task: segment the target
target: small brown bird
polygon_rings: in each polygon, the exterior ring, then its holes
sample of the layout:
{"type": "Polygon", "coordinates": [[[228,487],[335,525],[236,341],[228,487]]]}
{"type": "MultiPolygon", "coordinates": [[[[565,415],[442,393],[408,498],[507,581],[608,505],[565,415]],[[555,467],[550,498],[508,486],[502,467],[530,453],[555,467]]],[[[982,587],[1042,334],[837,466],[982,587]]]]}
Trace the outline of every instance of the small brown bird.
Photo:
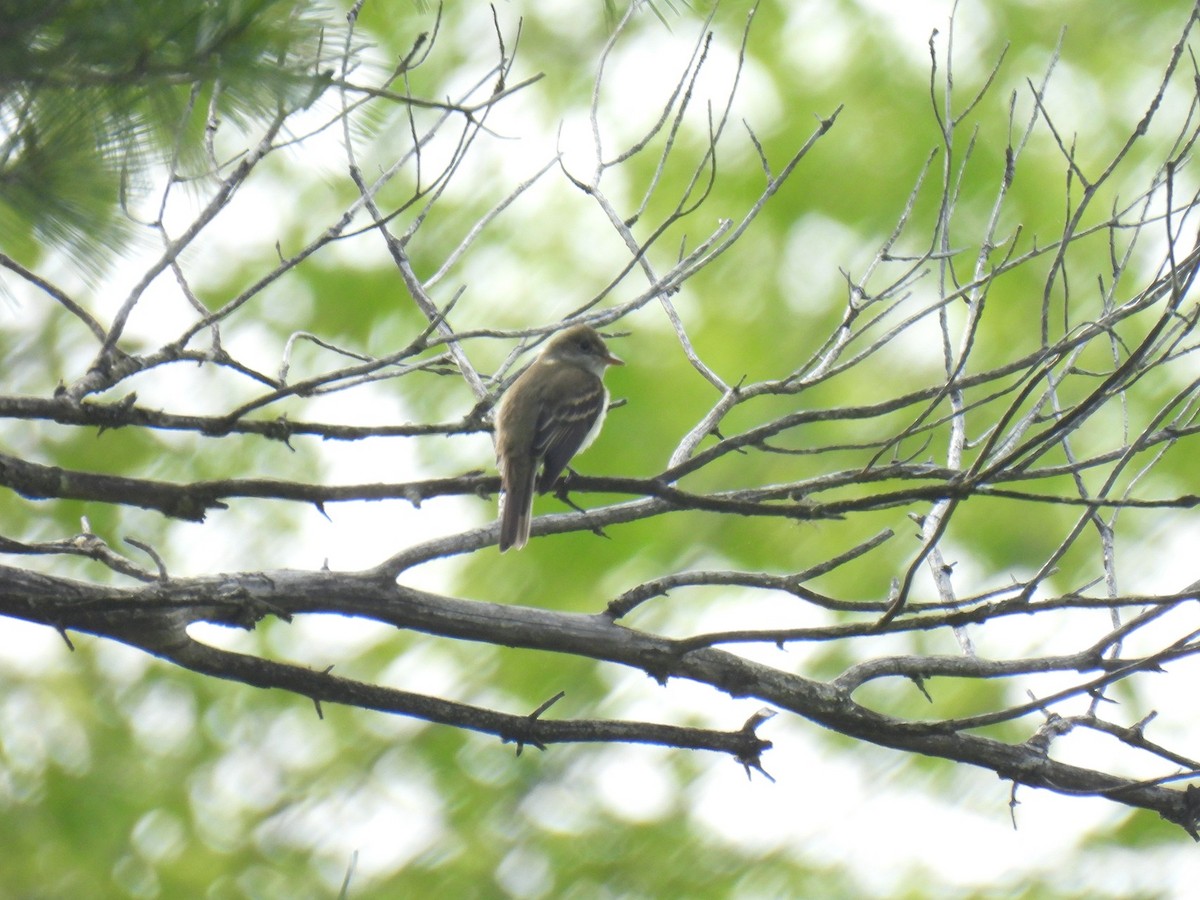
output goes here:
{"type": "Polygon", "coordinates": [[[609,351],[599,334],[589,325],[575,325],[551,337],[537,359],[512,383],[501,399],[496,417],[496,455],[503,493],[500,516],[499,551],[526,545],[530,532],[534,487],[541,494],[550,489],[572,457],[590,444],[599,432],[608,406],[608,393],[601,381],[607,367],[624,363],[609,351]]]}

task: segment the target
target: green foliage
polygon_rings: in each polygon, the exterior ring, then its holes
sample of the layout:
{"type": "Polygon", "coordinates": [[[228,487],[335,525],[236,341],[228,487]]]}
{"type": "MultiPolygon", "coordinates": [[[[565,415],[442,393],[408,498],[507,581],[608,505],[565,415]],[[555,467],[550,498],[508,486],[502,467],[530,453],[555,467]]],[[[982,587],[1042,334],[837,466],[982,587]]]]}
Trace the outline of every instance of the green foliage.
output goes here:
{"type": "MultiPolygon", "coordinates": [[[[132,662],[81,637],[79,652],[45,648],[52,672],[0,668],[0,709],[27,727],[0,732],[0,896],[331,897],[357,850],[364,852],[349,896],[859,897],[865,879],[848,860],[805,847],[737,843],[739,806],[723,835],[706,834],[692,808],[712,770],[684,754],[556,747],[544,753],[373,713],[325,708],[322,721],[306,700],[132,662]],[[605,799],[629,758],[652,761],[668,800],[641,817],[605,799]]],[[[189,178],[209,171],[203,141],[209,106],[251,134],[278,112],[305,106],[324,81],[337,17],[301,0],[26,2],[0,20],[0,249],[26,263],[65,250],[97,272],[134,237],[121,200],[164,165],[189,178]]],[[[939,137],[928,91],[928,49],[866,3],[821,4],[841,52],[814,61],[795,42],[817,26],[795,3],[763,2],[748,51],[756,80],[742,89],[775,96],[762,116],[745,115],[769,161],[783,160],[841,103],[845,113],[735,250],[690,282],[677,298],[699,352],[730,384],[789,371],[816,351],[843,314],[846,290],[837,268],[856,274],[892,228],[939,137]]],[[[520,554],[474,553],[446,578],[464,596],[598,614],[603,602],[654,574],[709,567],[798,572],[896,523],[888,512],[812,524],[689,513],[613,528],[606,541],[584,532],[534,542],[520,554]]],[[[1067,23],[1061,58],[1090,93],[1117,93],[1151,55],[1157,67],[1184,15],[1180,3],[1055,4],[996,3],[959,5],[960,24],[974,39],[961,58],[955,106],[965,108],[1010,40],[997,89],[972,114],[981,134],[962,177],[963,244],[969,247],[1003,172],[1008,94],[1041,76],[1067,23]],[[1132,29],[1144,54],[1124,52],[1132,29]]],[[[632,688],[585,660],[391,634],[308,650],[284,623],[245,638],[255,649],[414,691],[432,682],[453,699],[527,713],[564,688],[558,711],[624,713],[623,702],[664,702],[649,677],[632,688]]],[[[577,206],[549,190],[513,206],[439,287],[444,302],[462,287],[455,327],[528,326],[566,314],[612,277],[580,239],[577,206]]],[[[719,396],[687,362],[658,313],[647,309],[615,326],[633,332],[612,345],[630,364],[608,376],[616,408],[596,445],[572,464],[585,475],[649,476],[663,470],[677,440],[719,396]]],[[[364,353],[387,354],[405,343],[422,322],[385,254],[316,257],[272,289],[268,308],[245,308],[269,343],[306,329],[364,353]]],[[[171,434],[66,430],[40,440],[14,429],[7,441],[41,447],[50,465],[179,481],[257,475],[318,481],[324,463],[318,441],[226,437],[197,452],[171,434]]],[[[536,87],[547,132],[529,153],[537,164],[552,155],[556,122],[590,103],[594,65],[612,22],[598,6],[570,17],[526,3],[518,68],[547,75],[536,87]]],[[[275,194],[300,212],[274,235],[255,235],[203,281],[201,299],[212,310],[236,295],[277,255],[305,246],[318,215],[355,195],[344,178],[302,158],[278,164],[275,194]]],[[[956,514],[967,564],[1005,574],[1047,554],[1077,513],[1048,506],[1036,522],[1012,500],[975,500],[956,514]]],[[[163,525],[157,516],[77,503],[42,504],[2,498],[6,528],[51,539],[89,516],[98,534],[153,534],[178,543],[177,558],[205,566],[210,533],[163,525]]],[[[774,441],[790,455],[752,449],[684,486],[795,481],[828,471],[831,457],[810,451],[859,441],[860,421],[815,421],[774,441]]],[[[489,13],[446,5],[435,54],[410,77],[414,92],[439,97],[497,57],[489,13]]],[[[988,365],[1036,344],[1045,265],[1039,260],[995,282],[986,320],[997,349],[976,357],[988,365]]],[[[969,715],[1015,701],[1004,684],[928,680],[932,704],[910,683],[866,686],[860,699],[875,708],[915,718],[969,715]]],[[[1024,225],[1024,249],[1062,231],[1063,161],[1046,135],[1017,173],[1008,216],[1024,225]]],[[[884,378],[890,392],[928,384],[931,353],[834,378],[799,396],[762,398],[754,413],[872,403],[884,378]]],[[[425,276],[511,186],[507,171],[471,192],[446,192],[408,252],[425,276]]],[[[20,390],[48,395],[47,371],[79,377],[76,341],[49,318],[35,340],[0,332],[0,347],[20,390]]],[[[744,625],[740,592],[682,590],[637,609],[635,622],[673,633],[744,625]]],[[[705,207],[705,223],[736,214],[762,187],[762,171],[746,132],[731,127],[730,153],[705,207]]],[[[367,0],[358,22],[392,61],[433,28],[433,13],[367,0]]],[[[879,601],[916,544],[897,541],[876,552],[871,572],[833,573],[811,586],[845,598],[879,601]]],[[[460,382],[422,373],[401,400],[414,422],[457,418],[474,403],[460,382]]],[[[250,542],[283,549],[300,526],[295,508],[238,503],[228,514],[258,523],[250,542]]],[[[1080,146],[1087,165],[1107,157],[1145,110],[1121,102],[1080,146]]],[[[958,799],[948,763],[921,759],[897,763],[871,790],[914,781],[958,799]]],[[[697,12],[657,3],[654,15],[640,14],[629,37],[644,51],[671,29],[691,32],[697,12]]],[[[937,221],[941,156],[917,199],[903,252],[916,252],[937,221]]],[[[413,455],[439,475],[490,466],[486,438],[468,461],[434,437],[413,455]]],[[[1129,817],[1095,845],[1148,846],[1179,839],[1142,815],[1129,817]]],[[[831,642],[794,662],[812,678],[833,677],[858,661],[858,649],[831,642]]],[[[703,227],[688,220],[655,247],[655,264],[704,238],[703,227]]],[[[862,752],[856,740],[804,732],[831,762],[862,752]]],[[[628,196],[637,198],[655,176],[653,153],[642,153],[628,168],[628,196]]],[[[1159,477],[1190,484],[1195,461],[1182,451],[1167,455],[1159,477]]],[[[845,848],[858,836],[838,834],[840,809],[795,808],[780,817],[822,816],[845,848]]],[[[975,804],[1007,830],[1007,784],[975,804]]],[[[494,515],[496,498],[466,500],[453,514],[481,523],[494,515]]],[[[1067,586],[1087,580],[1086,562],[1068,555],[1056,577],[1067,586]]],[[[502,133],[472,156],[483,171],[508,148],[502,133]]],[[[381,132],[405,133],[408,109],[378,113],[381,132]]],[[[495,347],[466,343],[485,374],[501,362],[495,347]]],[[[804,621],[801,600],[773,594],[766,606],[804,621]]],[[[948,634],[896,652],[954,653],[948,634]]],[[[727,3],[714,27],[737,28],[746,10],[727,3]]],[[[693,162],[707,135],[701,126],[680,137],[693,162]]],[[[918,875],[895,880],[908,897],[928,896],[918,875]]],[[[703,702],[676,711],[679,720],[703,722],[703,702]]],[[[301,346],[295,371],[330,350],[301,346]]],[[[869,453],[837,455],[837,468],[855,469],[869,453]]],[[[565,509],[552,495],[537,500],[538,513],[565,509]]],[[[894,839],[923,842],[905,820],[894,839]]],[[[963,252],[953,260],[964,278],[974,260],[963,252]]],[[[1178,386],[1146,384],[1160,401],[1178,386]]],[[[1050,896],[1052,888],[1021,886],[1025,896],[1050,896]]],[[[685,172],[670,170],[663,184],[676,189],[685,172]]],[[[635,54],[623,66],[651,65],[635,54]]]]}
{"type": "Polygon", "coordinates": [[[226,117],[245,126],[308,103],[328,76],[320,62],[323,23],[305,0],[156,0],[16,0],[6,4],[0,30],[0,231],[3,249],[32,263],[39,247],[69,252],[95,273],[133,238],[134,229],[122,210],[131,194],[140,193],[149,166],[168,164],[182,177],[195,177],[226,160],[205,160],[205,123],[226,117]]]}

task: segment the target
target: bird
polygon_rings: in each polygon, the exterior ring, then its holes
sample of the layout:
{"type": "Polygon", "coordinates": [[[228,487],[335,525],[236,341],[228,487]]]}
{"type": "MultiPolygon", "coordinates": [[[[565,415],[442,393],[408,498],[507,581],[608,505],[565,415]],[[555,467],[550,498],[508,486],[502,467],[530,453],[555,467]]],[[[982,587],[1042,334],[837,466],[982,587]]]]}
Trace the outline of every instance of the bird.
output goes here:
{"type": "Polygon", "coordinates": [[[536,359],[503,394],[495,418],[497,463],[503,495],[500,507],[499,552],[525,547],[530,533],[534,488],[539,494],[548,491],[574,455],[587,448],[599,433],[606,414],[609,396],[602,379],[608,367],[625,363],[610,352],[596,329],[581,323],[556,333],[548,342],[536,359]]]}

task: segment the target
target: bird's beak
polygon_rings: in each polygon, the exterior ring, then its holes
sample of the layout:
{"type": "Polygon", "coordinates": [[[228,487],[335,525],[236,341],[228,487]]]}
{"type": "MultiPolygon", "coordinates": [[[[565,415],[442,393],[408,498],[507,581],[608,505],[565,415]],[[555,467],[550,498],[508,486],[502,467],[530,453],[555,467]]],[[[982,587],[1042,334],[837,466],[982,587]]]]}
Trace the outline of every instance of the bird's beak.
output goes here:
{"type": "Polygon", "coordinates": [[[606,353],[603,360],[609,365],[624,365],[624,361],[610,352],[606,350],[606,353]]]}

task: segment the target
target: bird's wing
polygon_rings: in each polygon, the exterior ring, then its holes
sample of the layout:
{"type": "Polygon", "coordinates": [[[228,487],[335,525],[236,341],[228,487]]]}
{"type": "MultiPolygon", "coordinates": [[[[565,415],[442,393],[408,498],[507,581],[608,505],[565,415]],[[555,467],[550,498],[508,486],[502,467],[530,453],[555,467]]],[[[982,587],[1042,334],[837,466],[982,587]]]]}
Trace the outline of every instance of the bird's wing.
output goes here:
{"type": "Polygon", "coordinates": [[[573,367],[562,366],[553,375],[566,383],[550,395],[566,399],[543,407],[540,411],[535,431],[533,449],[535,458],[542,457],[544,469],[538,482],[538,491],[543,493],[551,487],[571,459],[586,443],[604,414],[607,404],[607,394],[600,378],[589,372],[573,367]]]}

